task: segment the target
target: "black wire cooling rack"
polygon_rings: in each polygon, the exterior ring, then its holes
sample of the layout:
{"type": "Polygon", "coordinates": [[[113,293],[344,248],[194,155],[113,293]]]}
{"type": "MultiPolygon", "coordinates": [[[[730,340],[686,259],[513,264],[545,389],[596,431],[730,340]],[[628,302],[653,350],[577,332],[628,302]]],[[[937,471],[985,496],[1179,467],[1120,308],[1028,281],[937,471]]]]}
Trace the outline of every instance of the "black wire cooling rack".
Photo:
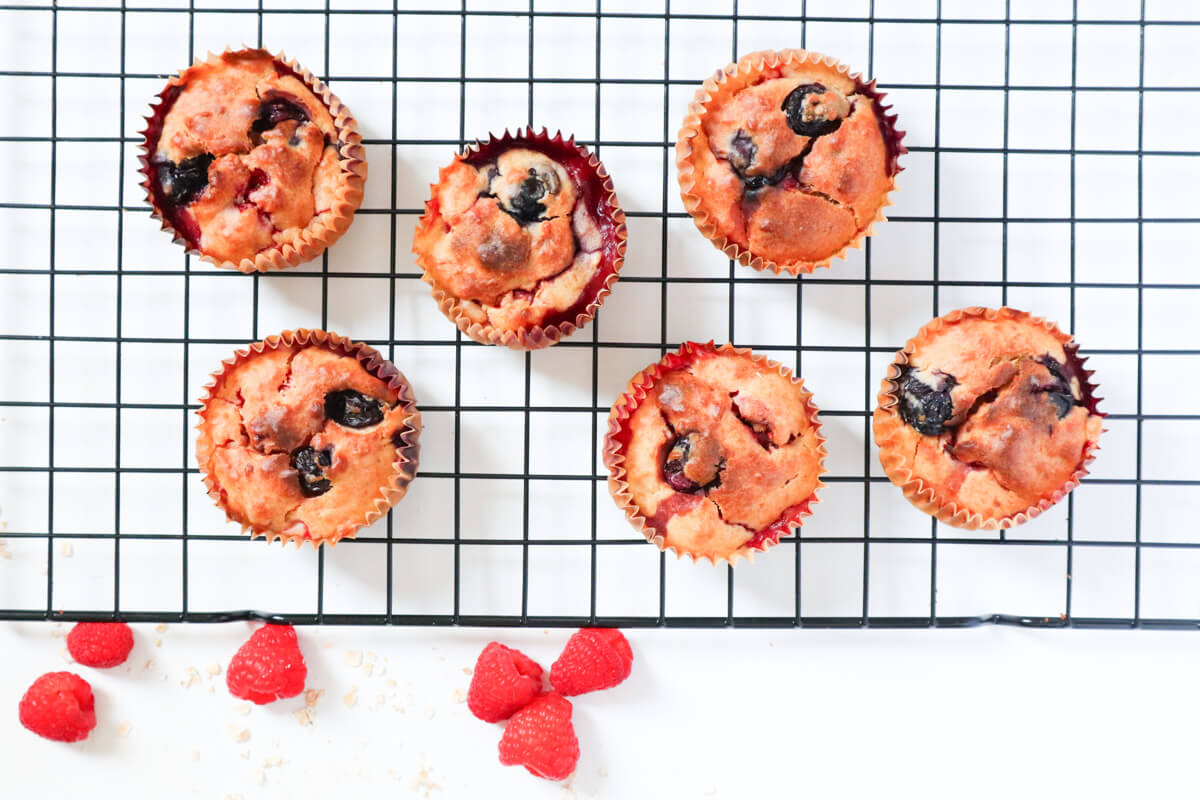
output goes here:
{"type": "MultiPolygon", "coordinates": [[[[43,511],[0,533],[14,557],[0,563],[0,584],[43,584],[33,597],[0,589],[0,619],[175,621],[209,622],[253,617],[326,624],[738,627],[964,627],[987,622],[1045,627],[1196,628],[1200,612],[1186,601],[1195,590],[1200,542],[1185,511],[1200,480],[1144,472],[1146,427],[1195,424],[1200,408],[1144,414],[1144,391],[1109,413],[1125,471],[1087,478],[1049,524],[1001,533],[971,534],[947,528],[909,508],[879,471],[871,445],[870,414],[882,369],[903,341],[879,341],[871,321],[895,300],[886,291],[920,292],[932,318],[974,291],[1044,314],[1037,294],[1063,299],[1059,323],[1077,331],[1077,313],[1101,291],[1114,290],[1136,301],[1136,334],[1115,347],[1088,350],[1106,390],[1118,365],[1140,387],[1151,358],[1196,359],[1197,341],[1164,348],[1146,347],[1147,292],[1195,293],[1200,281],[1146,281],[1147,233],[1200,222],[1196,216],[1146,215],[1143,174],[1151,159],[1197,160],[1200,151],[1146,149],[1145,98],[1166,96],[1193,105],[1200,81],[1147,84],[1147,37],[1168,28],[1200,45],[1200,19],[1173,19],[1138,1],[1100,20],[1089,3],[913,3],[737,2],[610,5],[606,2],[479,8],[465,0],[449,7],[345,7],[330,0],[306,6],[163,1],[142,8],[124,0],[110,5],[0,5],[1,27],[48,26],[50,53],[5,63],[0,79],[15,94],[25,83],[47,86],[49,135],[4,135],[0,152],[44,145],[51,178],[45,203],[21,195],[21,177],[10,169],[1,211],[47,214],[50,245],[19,242],[8,251],[32,254],[0,268],[1,312],[16,317],[16,280],[47,297],[48,325],[37,332],[0,328],[0,353],[27,345],[45,356],[45,397],[23,397],[24,377],[6,367],[0,416],[40,419],[47,433],[44,463],[0,446],[0,504],[11,507],[31,491],[43,511]],[[134,14],[140,30],[188,31],[176,69],[195,60],[197,28],[216,20],[253,21],[258,45],[292,54],[287,39],[263,35],[282,14],[324,37],[324,63],[304,62],[346,100],[357,83],[383,84],[392,96],[390,133],[366,137],[375,197],[358,214],[386,220],[387,270],[331,268],[331,252],[313,267],[253,277],[215,271],[184,257],[177,267],[129,268],[126,227],[149,212],[130,180],[138,137],[123,123],[119,137],[67,134],[61,127],[60,90],[66,81],[92,78],[115,87],[120,108],[149,99],[167,75],[128,69],[134,14]],[[512,108],[512,127],[539,124],[534,95],[545,86],[593,96],[594,127],[574,134],[599,154],[636,150],[662,177],[658,209],[627,208],[638,250],[659,262],[658,274],[626,272],[620,283],[657,291],[658,334],[633,338],[606,318],[623,298],[617,293],[592,325],[553,348],[590,373],[590,400],[573,404],[533,403],[537,354],[523,354],[523,403],[470,403],[463,384],[483,350],[447,325],[428,337],[397,336],[398,289],[420,278],[407,253],[417,207],[399,207],[402,147],[432,144],[446,163],[454,149],[488,132],[467,127],[475,91],[525,90],[525,105],[512,108]],[[450,445],[437,458],[427,429],[417,486],[437,483],[446,531],[398,524],[408,499],[370,534],[310,556],[316,578],[296,591],[311,600],[294,604],[272,586],[274,564],[294,563],[289,553],[257,559],[266,544],[195,523],[198,477],[190,423],[198,395],[190,376],[216,367],[218,354],[278,331],[261,325],[265,287],[319,281],[320,327],[329,324],[331,292],[358,280],[388,294],[388,338],[364,337],[412,374],[401,354],[431,347],[453,359],[453,403],[421,403],[450,445]],[[911,33],[915,53],[932,46],[933,79],[903,82],[879,73],[880,86],[897,104],[901,128],[912,131],[916,104],[933,111],[927,142],[910,135],[905,178],[930,187],[929,213],[896,213],[857,259],[807,277],[778,279],[731,263],[721,275],[671,275],[671,225],[692,226],[676,203],[673,147],[683,105],[699,82],[671,69],[679,25],[713,25],[706,47],[712,70],[741,55],[739,27],[781,25],[777,47],[814,47],[875,75],[877,30],[911,33]],[[639,367],[680,346],[668,333],[671,315],[696,313],[674,290],[702,285],[727,291],[728,315],[719,314],[710,334],[796,364],[825,408],[815,365],[844,361],[856,402],[822,412],[826,426],[840,425],[837,465],[826,480],[850,523],[820,526],[825,503],[796,536],[736,571],[668,560],[630,530],[612,536],[601,529],[611,504],[597,456],[611,397],[600,392],[602,363],[613,352],[639,367]],[[1112,156],[1136,161],[1137,209],[1115,216],[1077,214],[1077,173],[1082,159],[1112,156]],[[1010,215],[1010,168],[1019,157],[1063,156],[1070,205],[1066,215],[1010,215]],[[589,419],[592,469],[559,473],[531,469],[531,430],[547,412],[589,419]],[[998,212],[965,217],[942,190],[946,160],[968,154],[983,154],[1002,170],[998,212]],[[944,35],[978,26],[1003,38],[1003,77],[991,82],[943,81],[944,35]],[[191,311],[199,280],[237,283],[253,298],[250,336],[211,336],[197,330],[191,311]],[[738,336],[739,294],[789,286],[796,292],[795,342],[744,341],[738,336]],[[116,370],[112,402],[56,396],[64,350],[82,345],[112,345],[116,370]],[[61,188],[76,158],[64,165],[63,149],[120,147],[116,204],[72,202],[61,188]],[[1083,225],[1125,226],[1137,242],[1122,280],[1077,280],[1078,233],[1083,225]],[[466,414],[521,424],[521,469],[472,471],[462,438],[466,414]],[[366,77],[331,71],[330,52],[345,20],[391,31],[391,73],[366,77]],[[101,334],[65,325],[55,311],[65,281],[93,277],[115,280],[115,330],[101,334]],[[63,216],[104,213],[115,221],[115,262],[110,269],[81,269],[61,262],[63,216]],[[429,111],[400,107],[396,91],[415,82],[437,86],[456,101],[457,137],[423,139],[400,136],[402,115],[429,111]],[[467,59],[492,24],[501,20],[527,28],[528,71],[514,78],[472,74],[467,59]],[[1069,140],[1054,147],[1010,146],[1015,100],[1052,96],[1069,104],[1069,140]],[[1070,51],[1069,80],[1010,82],[1011,37],[1052,31],[1070,51]],[[804,322],[805,296],[842,286],[863,303],[861,331],[836,343],[814,340],[804,322]],[[181,352],[183,372],[162,376],[175,402],[136,402],[123,372],[130,347],[171,344],[181,352]],[[942,260],[951,227],[982,226],[997,233],[999,274],[978,279],[946,274],[942,260]],[[998,140],[984,147],[943,144],[948,99],[985,95],[1001,104],[998,140]],[[329,600],[330,561],[372,547],[373,578],[386,593],[376,606],[344,612],[329,600]],[[179,279],[184,311],[172,335],[131,335],[130,322],[148,301],[126,282],[149,277],[179,279]],[[401,56],[413,32],[430,23],[457,26],[458,69],[446,74],[404,75],[401,56]],[[534,62],[537,27],[568,21],[594,30],[595,51],[568,73],[534,62]],[[1137,81],[1079,81],[1080,41],[1096,32],[1121,31],[1137,81]],[[1067,267],[1055,280],[1014,273],[1016,229],[1065,231],[1067,267]],[[613,38],[632,25],[661,34],[662,70],[634,77],[605,74],[613,38]],[[1115,148],[1082,147],[1080,106],[1102,98],[1136,117],[1136,142],[1115,148]],[[662,94],[661,137],[602,137],[623,112],[608,92],[630,88],[662,94]],[[116,69],[82,72],[60,33],[86,15],[120,40],[116,69]],[[129,466],[121,448],[140,414],[159,414],[182,427],[181,439],[160,441],[169,465],[129,466]],[[245,603],[198,602],[197,550],[216,544],[230,572],[223,589],[261,579],[263,589],[245,603]],[[901,278],[878,264],[889,225],[927,235],[930,275],[901,278]],[[515,571],[511,607],[481,608],[463,602],[488,573],[468,566],[469,553],[501,553],[515,571]],[[90,413],[113,448],[112,464],[81,466],[63,455],[73,444],[55,421],[81,410],[90,413]],[[478,505],[464,487],[482,482],[500,484],[521,507],[507,536],[480,536],[473,522],[478,505]],[[168,529],[130,529],[130,483],[158,479],[178,521],[168,529]],[[575,604],[531,603],[531,585],[567,551],[579,566],[575,604]],[[168,601],[131,600],[131,587],[151,576],[131,573],[135,547],[169,547],[152,569],[177,588],[168,601]],[[530,535],[543,512],[539,492],[588,488],[571,521],[554,535],[530,535]],[[102,499],[91,522],[65,530],[56,510],[82,480],[100,481],[102,499]],[[995,607],[965,609],[948,595],[976,582],[972,575],[992,575],[995,607]],[[865,63],[809,32],[836,28],[865,40],[865,63]],[[1009,610],[1005,587],[1034,583],[1039,600],[1009,610]],[[91,581],[101,600],[75,606],[71,581],[91,581]],[[1166,536],[1156,523],[1164,506],[1175,509],[1182,532],[1166,536]],[[435,585],[441,600],[414,611],[407,597],[435,585]],[[1180,607],[1158,601],[1165,580],[1186,599],[1180,607]],[[705,598],[699,605],[674,602],[682,587],[705,598]],[[612,600],[637,594],[645,603],[613,610],[612,600]],[[759,602],[757,585],[770,581],[775,605],[759,602]],[[414,567],[431,551],[443,569],[414,567]],[[1029,573],[1026,554],[1051,554],[1029,573]],[[829,587],[847,602],[831,604],[822,594],[829,587]],[[253,574],[236,571],[243,558],[254,562],[253,574]],[[82,558],[103,560],[79,571],[82,558]]],[[[619,194],[626,181],[611,162],[619,194]]]]}

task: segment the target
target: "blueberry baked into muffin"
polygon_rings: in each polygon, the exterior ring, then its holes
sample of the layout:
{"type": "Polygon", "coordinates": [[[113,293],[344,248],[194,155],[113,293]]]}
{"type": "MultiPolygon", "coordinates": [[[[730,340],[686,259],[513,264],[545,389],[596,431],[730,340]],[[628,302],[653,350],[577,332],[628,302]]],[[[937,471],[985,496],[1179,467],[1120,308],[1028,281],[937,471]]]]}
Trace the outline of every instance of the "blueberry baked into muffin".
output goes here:
{"type": "Polygon", "coordinates": [[[727,345],[717,348],[710,344],[684,343],[683,348],[637,374],[612,408],[604,451],[611,495],[635,527],[660,548],[714,563],[752,557],[794,531],[815,501],[826,452],[811,396],[789,370],[750,351],[727,345]]]}
{"type": "Polygon", "coordinates": [[[327,88],[299,66],[262,50],[241,50],[198,62],[170,81],[148,119],[142,158],[143,185],[157,217],[188,248],[218,265],[248,272],[290,267],[317,256],[347,229],[362,199],[366,168],[356,121],[327,88]]]}
{"type": "Polygon", "coordinates": [[[873,420],[883,470],[916,507],[955,527],[997,529],[1021,524],[1043,512],[1077,486],[1097,448],[1104,418],[1075,342],[1053,324],[1012,308],[967,308],[930,321],[897,355],[883,382],[873,420]]]}
{"type": "Polygon", "coordinates": [[[209,493],[230,518],[255,535],[288,541],[334,544],[375,520],[403,497],[416,472],[419,450],[420,417],[409,384],[398,370],[373,349],[331,333],[303,330],[276,335],[237,353],[215,376],[201,402],[197,458],[209,493]]]}
{"type": "Polygon", "coordinates": [[[874,223],[882,220],[904,148],[879,91],[833,59],[803,50],[752,53],[719,71],[698,90],[677,138],[677,160],[683,204],[703,234],[732,258],[756,268],[801,273],[823,266],[871,233],[874,223]]]}
{"type": "Polygon", "coordinates": [[[549,346],[590,322],[615,280],[624,258],[626,233],[624,218],[603,165],[582,146],[530,130],[475,144],[441,171],[414,236],[413,250],[442,312],[473,340],[522,350],[549,346]]]}

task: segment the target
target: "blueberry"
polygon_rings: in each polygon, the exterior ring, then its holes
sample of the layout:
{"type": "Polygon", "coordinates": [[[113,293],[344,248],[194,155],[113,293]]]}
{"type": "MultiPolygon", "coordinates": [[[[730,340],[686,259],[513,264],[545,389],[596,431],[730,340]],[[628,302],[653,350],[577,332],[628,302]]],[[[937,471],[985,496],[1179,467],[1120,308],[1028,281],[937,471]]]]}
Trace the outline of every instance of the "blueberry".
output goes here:
{"type": "Polygon", "coordinates": [[[746,131],[740,129],[735,132],[730,141],[730,152],[728,158],[730,165],[740,174],[744,174],[754,163],[757,153],[757,146],[746,131]]]}
{"type": "Polygon", "coordinates": [[[714,462],[710,465],[696,465],[691,462],[703,456],[698,452],[702,447],[699,435],[693,433],[677,437],[672,444],[664,460],[663,469],[664,481],[677,491],[687,493],[696,493],[715,484],[719,479],[719,465],[714,462]],[[703,483],[698,483],[686,475],[689,466],[699,466],[706,473],[711,470],[711,477],[703,483]]]}
{"type": "Polygon", "coordinates": [[[178,163],[168,161],[157,164],[157,176],[163,194],[169,203],[175,206],[183,206],[192,202],[208,185],[208,167],[214,160],[214,156],[208,152],[184,159],[178,163]]]}
{"type": "Polygon", "coordinates": [[[1069,413],[1073,407],[1078,404],[1070,387],[1070,383],[1066,375],[1065,366],[1049,355],[1045,355],[1039,361],[1051,374],[1056,379],[1054,384],[1043,390],[1050,402],[1054,404],[1058,419],[1064,418],[1069,413]]]}
{"type": "Polygon", "coordinates": [[[324,477],[323,468],[331,465],[331,449],[327,448],[319,452],[310,446],[306,446],[297,449],[291,454],[290,461],[291,467],[297,470],[300,492],[307,497],[314,497],[322,495],[332,488],[331,481],[324,477]]]}
{"type": "Polygon", "coordinates": [[[325,416],[344,426],[352,428],[363,428],[377,424],[384,419],[383,403],[352,389],[328,392],[325,398],[325,416]]]}
{"type": "Polygon", "coordinates": [[[546,206],[540,202],[547,194],[545,185],[531,168],[529,176],[521,182],[519,189],[511,198],[512,213],[515,218],[524,223],[536,222],[546,211],[546,206]]]}
{"type": "Polygon", "coordinates": [[[821,97],[830,90],[818,82],[799,86],[786,97],[781,109],[785,114],[789,127],[796,133],[804,136],[815,137],[834,132],[840,127],[842,120],[838,117],[829,120],[823,113],[821,97]]]}
{"type": "Polygon", "coordinates": [[[915,375],[910,367],[904,367],[900,376],[899,411],[901,418],[921,434],[933,436],[939,435],[944,431],[946,422],[953,414],[953,403],[950,396],[951,389],[957,383],[953,376],[934,373],[941,378],[938,386],[930,386],[915,375]]]}
{"type": "Polygon", "coordinates": [[[288,120],[295,120],[302,123],[309,121],[310,117],[306,109],[294,101],[283,97],[276,96],[261,103],[258,117],[250,127],[253,132],[259,134],[276,126],[281,122],[288,120]]]}

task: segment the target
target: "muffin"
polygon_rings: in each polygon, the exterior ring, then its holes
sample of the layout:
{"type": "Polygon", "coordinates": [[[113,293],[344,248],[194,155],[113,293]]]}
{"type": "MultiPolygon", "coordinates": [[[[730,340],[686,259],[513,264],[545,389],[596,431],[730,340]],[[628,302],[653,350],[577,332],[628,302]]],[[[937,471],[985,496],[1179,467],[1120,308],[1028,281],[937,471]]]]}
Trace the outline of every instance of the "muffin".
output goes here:
{"type": "Polygon", "coordinates": [[[441,171],[415,232],[413,251],[441,311],[474,341],[528,350],[549,346],[590,322],[609,291],[624,260],[626,234],[624,215],[617,202],[611,179],[598,159],[573,141],[529,130],[474,144],[441,171]]]}
{"type": "Polygon", "coordinates": [[[289,541],[334,544],[377,519],[403,497],[417,470],[421,421],[410,386],[402,374],[375,350],[331,333],[303,330],[283,332],[237,352],[213,377],[201,402],[197,457],[207,490],[229,518],[256,536],[289,541]]]}
{"type": "Polygon", "coordinates": [[[1056,503],[1077,486],[1097,448],[1103,417],[1076,343],[1053,324],[1012,308],[988,309],[976,307],[954,311],[927,324],[901,350],[884,378],[872,424],[884,471],[916,507],[955,527],[970,529],[1004,529],[1028,521],[1056,503]]]}
{"type": "Polygon", "coordinates": [[[816,500],[826,452],[816,409],[800,380],[782,365],[728,344],[718,348],[708,344],[690,343],[634,376],[623,394],[612,406],[604,449],[611,494],[633,525],[657,546],[691,558],[733,563],[776,544],[781,536],[791,534],[816,500]]]}
{"type": "Polygon", "coordinates": [[[141,156],[143,184],[156,217],[189,250],[219,266],[248,272],[287,268],[316,257],[345,232],[362,200],[366,169],[357,123],[340,101],[318,80],[295,63],[261,50],[240,50],[200,61],[170,80],[147,122],[141,156]]]}
{"type": "Polygon", "coordinates": [[[880,92],[831,58],[801,50],[752,53],[719,71],[698,89],[677,138],[677,164],[683,203],[702,233],[730,257],[755,268],[796,274],[824,266],[869,235],[887,205],[904,147],[880,92]]]}

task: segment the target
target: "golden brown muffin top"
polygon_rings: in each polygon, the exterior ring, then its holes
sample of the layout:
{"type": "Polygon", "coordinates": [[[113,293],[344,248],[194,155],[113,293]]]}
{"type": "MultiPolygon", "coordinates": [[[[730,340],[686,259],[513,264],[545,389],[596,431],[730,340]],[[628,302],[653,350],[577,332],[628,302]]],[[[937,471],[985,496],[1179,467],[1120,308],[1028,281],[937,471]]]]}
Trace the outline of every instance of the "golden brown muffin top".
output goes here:
{"type": "Polygon", "coordinates": [[[267,249],[295,241],[298,233],[321,215],[330,213],[342,180],[335,124],[326,105],[292,69],[260,49],[231,52],[189,68],[164,96],[160,131],[149,155],[148,174],[156,208],[189,244],[216,260],[237,263],[267,249]]]}
{"type": "Polygon", "coordinates": [[[902,454],[905,468],[933,494],[938,505],[956,507],[995,521],[1026,512],[1069,488],[1097,443],[1103,422],[1073,342],[1050,324],[1010,309],[970,309],[933,321],[906,347],[907,358],[893,367],[895,375],[885,380],[881,406],[875,411],[877,437],[885,460],[892,453],[902,454]]]}
{"type": "Polygon", "coordinates": [[[432,286],[457,302],[458,309],[471,321],[508,330],[519,330],[569,319],[599,287],[601,272],[612,270],[616,233],[612,220],[602,216],[598,176],[583,168],[588,163],[574,147],[560,141],[518,138],[491,141],[479,152],[459,157],[442,172],[414,238],[414,248],[432,286]],[[573,157],[570,161],[559,158],[559,153],[573,157]]]}
{"type": "Polygon", "coordinates": [[[214,482],[228,516],[256,532],[282,534],[289,538],[335,541],[354,532],[375,507],[382,491],[396,482],[398,450],[403,457],[414,411],[387,382],[368,372],[360,360],[316,344],[293,344],[265,350],[239,362],[220,375],[204,406],[197,451],[202,471],[214,482]]]}
{"type": "MultiPolygon", "coordinates": [[[[821,473],[824,450],[809,397],[800,384],[778,367],[747,352],[693,345],[672,367],[657,377],[632,412],[623,432],[616,437],[624,449],[624,479],[633,502],[654,534],[663,537],[663,545],[698,558],[729,559],[734,553],[761,548],[773,524],[813,497],[821,473]]],[[[775,539],[787,530],[772,530],[775,539]]]]}
{"type": "MultiPolygon", "coordinates": [[[[708,92],[691,145],[694,186],[689,190],[715,229],[712,233],[761,258],[780,265],[805,267],[829,261],[871,226],[893,185],[899,137],[878,102],[878,93],[833,63],[806,53],[803,60],[788,57],[769,67],[765,64],[738,89],[706,84],[702,92],[708,92]]],[[[759,53],[744,57],[737,65],[749,69],[771,54],[759,53]]]]}

